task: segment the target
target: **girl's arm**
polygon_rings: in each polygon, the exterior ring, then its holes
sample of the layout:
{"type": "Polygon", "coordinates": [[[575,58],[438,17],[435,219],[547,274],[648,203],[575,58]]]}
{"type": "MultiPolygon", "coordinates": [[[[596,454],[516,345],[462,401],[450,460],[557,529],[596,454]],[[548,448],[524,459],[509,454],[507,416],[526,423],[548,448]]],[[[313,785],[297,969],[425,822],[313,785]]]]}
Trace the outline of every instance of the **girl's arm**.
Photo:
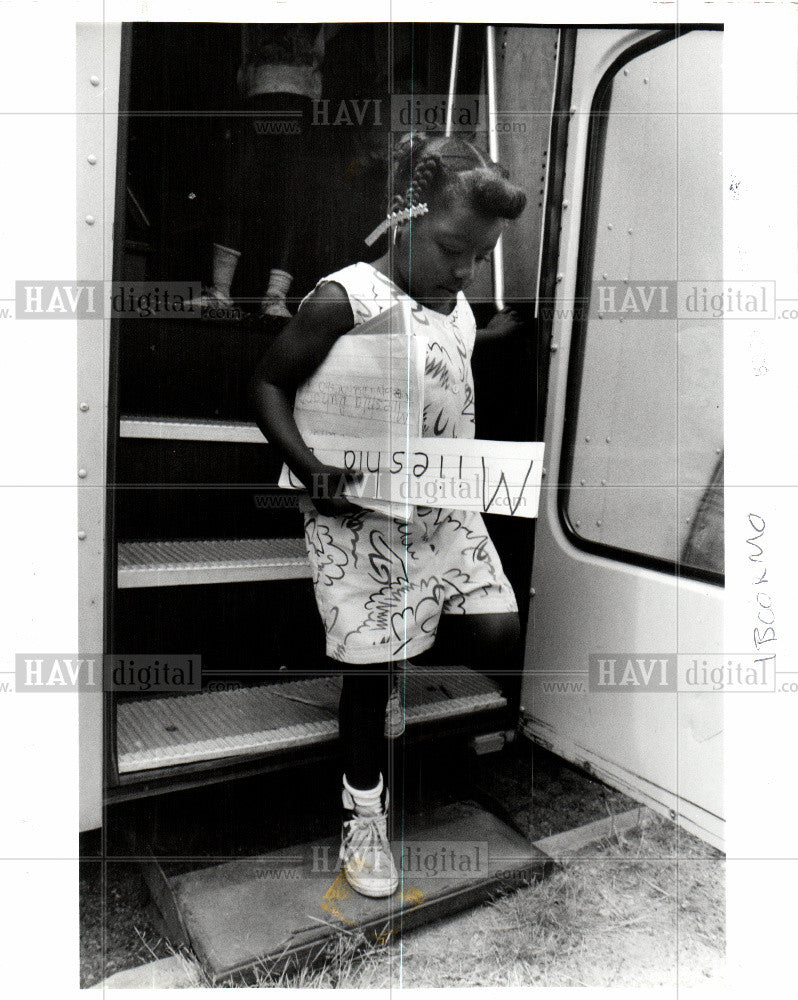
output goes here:
{"type": "Polygon", "coordinates": [[[477,329],[475,346],[482,346],[494,342],[501,342],[510,337],[520,329],[523,323],[514,309],[506,306],[492,317],[484,329],[477,329]]]}
{"type": "Polygon", "coordinates": [[[335,282],[327,282],[314,291],[297,313],[282,329],[259,363],[250,383],[250,396],[257,424],[288,466],[309,492],[312,502],[321,513],[335,515],[361,510],[342,496],[342,489],[360,480],[361,474],[325,465],[314,456],[302,438],[293,416],[292,401],[297,387],[313,374],[327,356],[337,338],[354,327],[354,317],[345,290],[335,282]]]}

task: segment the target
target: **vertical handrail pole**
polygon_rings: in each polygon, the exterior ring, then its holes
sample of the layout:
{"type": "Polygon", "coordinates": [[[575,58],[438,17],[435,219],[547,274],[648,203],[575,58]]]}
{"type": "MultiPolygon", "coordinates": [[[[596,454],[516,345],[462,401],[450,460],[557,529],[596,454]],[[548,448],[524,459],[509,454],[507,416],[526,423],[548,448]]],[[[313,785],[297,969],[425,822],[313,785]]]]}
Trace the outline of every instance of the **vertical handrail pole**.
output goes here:
{"type": "Polygon", "coordinates": [[[456,87],[459,58],[459,54],[461,26],[455,23],[453,35],[451,63],[450,69],[449,86],[447,98],[445,125],[445,136],[451,136],[452,124],[453,105],[456,87]]]}
{"type": "MultiPolygon", "coordinates": [[[[498,161],[498,137],[496,129],[497,118],[496,103],[495,31],[493,25],[487,25],[486,30],[486,78],[488,105],[488,149],[491,160],[498,161]]],[[[493,253],[493,276],[494,300],[497,310],[504,309],[504,275],[503,240],[500,236],[493,253]]]]}

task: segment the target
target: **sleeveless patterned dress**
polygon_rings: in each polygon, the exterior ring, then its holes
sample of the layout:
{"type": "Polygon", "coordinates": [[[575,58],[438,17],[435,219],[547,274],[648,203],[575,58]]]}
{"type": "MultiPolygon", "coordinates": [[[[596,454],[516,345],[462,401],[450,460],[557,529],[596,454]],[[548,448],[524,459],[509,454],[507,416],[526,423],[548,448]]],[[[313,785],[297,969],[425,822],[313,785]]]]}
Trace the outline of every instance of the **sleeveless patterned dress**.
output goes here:
{"type": "MultiPolygon", "coordinates": [[[[416,506],[410,520],[363,510],[351,515],[333,517],[320,514],[306,496],[300,502],[316,601],[326,633],[326,653],[330,658],[353,664],[399,661],[415,657],[433,645],[441,614],[517,612],[515,596],[479,512],[416,506]]],[[[423,437],[475,438],[474,391],[471,362],[476,332],[475,319],[465,295],[459,292],[453,312],[446,316],[411,300],[415,320],[428,329],[424,385],[423,437]]],[[[372,265],[360,262],[328,275],[317,284],[334,281],[346,290],[357,326],[408,296],[372,265]]]]}

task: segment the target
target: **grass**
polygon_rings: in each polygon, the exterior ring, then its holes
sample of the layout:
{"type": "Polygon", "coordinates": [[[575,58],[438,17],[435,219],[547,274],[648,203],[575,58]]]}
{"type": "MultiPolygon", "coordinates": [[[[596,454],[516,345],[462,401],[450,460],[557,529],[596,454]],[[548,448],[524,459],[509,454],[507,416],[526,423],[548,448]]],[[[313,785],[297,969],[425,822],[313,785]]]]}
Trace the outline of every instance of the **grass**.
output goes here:
{"type": "Polygon", "coordinates": [[[96,858],[84,858],[80,864],[79,896],[80,904],[80,980],[82,988],[124,969],[169,956],[173,951],[149,917],[148,893],[136,866],[109,861],[105,866],[96,858]]]}
{"type": "MultiPolygon", "coordinates": [[[[258,970],[225,985],[302,986],[324,988],[413,986],[675,984],[678,967],[679,984],[715,980],[722,972],[724,907],[723,857],[665,820],[642,808],[640,829],[614,835],[571,858],[550,878],[474,909],[405,934],[404,938],[379,947],[358,932],[341,931],[331,936],[317,964],[282,971],[258,970]]],[[[175,954],[163,937],[135,862],[107,861],[103,880],[99,840],[88,845],[81,867],[81,984],[84,988],[117,971],[175,954]]],[[[535,750],[534,789],[530,791],[530,752],[511,748],[482,762],[473,777],[492,791],[533,841],[633,807],[632,801],[542,751],[535,750]]],[[[252,794],[242,794],[239,812],[231,790],[221,809],[217,788],[202,811],[192,799],[180,815],[152,823],[152,828],[186,830],[185,816],[205,815],[197,844],[185,842],[189,854],[204,848],[212,862],[214,852],[246,855],[262,848],[262,817],[252,813],[252,794]],[[220,815],[221,834],[215,835],[210,819],[220,815]]],[[[312,818],[290,815],[287,834],[300,825],[313,836],[312,818]]],[[[434,799],[436,787],[424,791],[434,799]]]]}
{"type": "MultiPolygon", "coordinates": [[[[724,861],[722,855],[646,809],[640,809],[640,826],[623,834],[618,832],[565,860],[550,878],[495,898],[482,906],[408,933],[401,940],[379,945],[359,931],[335,928],[316,960],[276,971],[263,967],[216,985],[233,988],[244,986],[327,989],[433,988],[487,986],[687,986],[722,981],[724,960],[724,861]]],[[[176,952],[160,940],[157,950],[140,934],[141,949],[156,957],[176,952]]],[[[201,969],[194,963],[198,982],[211,986],[201,969]]]]}
{"type": "Polygon", "coordinates": [[[255,985],[318,988],[427,988],[489,986],[621,986],[694,985],[722,980],[724,960],[724,864],[722,856],[644,808],[640,828],[595,844],[570,859],[549,879],[503,896],[470,911],[406,934],[402,941],[379,947],[368,944],[361,934],[340,934],[331,938],[321,963],[275,976],[266,971],[258,972],[255,985]]]}

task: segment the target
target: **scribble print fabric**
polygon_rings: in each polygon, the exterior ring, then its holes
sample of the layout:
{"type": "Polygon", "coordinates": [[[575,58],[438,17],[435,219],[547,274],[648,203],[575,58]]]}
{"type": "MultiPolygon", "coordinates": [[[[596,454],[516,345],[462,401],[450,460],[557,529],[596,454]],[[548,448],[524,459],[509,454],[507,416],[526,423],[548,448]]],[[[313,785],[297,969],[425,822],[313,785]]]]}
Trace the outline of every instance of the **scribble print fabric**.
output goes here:
{"type": "MultiPolygon", "coordinates": [[[[411,508],[410,520],[364,510],[341,518],[319,514],[307,498],[301,498],[305,537],[317,605],[325,628],[327,656],[349,664],[409,659],[432,646],[441,614],[517,612],[516,599],[479,512],[423,507],[411,508]]],[[[476,331],[474,316],[462,291],[449,317],[412,302],[414,319],[427,328],[423,436],[474,438],[474,393],[471,363],[476,331]]],[[[357,325],[387,309],[406,294],[369,264],[358,263],[327,276],[321,283],[333,280],[346,289],[357,325]]]]}

